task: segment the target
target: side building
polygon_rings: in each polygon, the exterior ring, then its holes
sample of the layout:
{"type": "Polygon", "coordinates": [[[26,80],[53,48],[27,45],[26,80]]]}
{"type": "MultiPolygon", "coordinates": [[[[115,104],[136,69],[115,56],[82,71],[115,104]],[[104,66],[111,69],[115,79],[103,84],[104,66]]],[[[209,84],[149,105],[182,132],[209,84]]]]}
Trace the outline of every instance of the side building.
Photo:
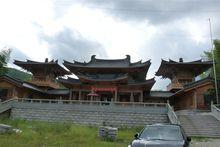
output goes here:
{"type": "Polygon", "coordinates": [[[12,98],[18,97],[19,98],[45,98],[43,99],[53,98],[68,97],[69,95],[69,91],[70,90],[61,88],[59,83],[56,80],[57,77],[66,75],[70,73],[63,68],[58,64],[58,61],[49,61],[46,58],[45,62],[38,62],[29,60],[25,61],[20,61],[16,60],[15,59],[14,64],[32,73],[32,79],[29,81],[24,81],[5,75],[0,77],[0,97],[2,101],[12,98]]]}
{"type": "Polygon", "coordinates": [[[209,77],[195,81],[196,77],[200,75],[204,72],[206,71],[213,66],[212,61],[204,61],[200,60],[188,62],[183,62],[183,58],[179,58],[179,62],[171,60],[168,61],[162,60],[161,64],[157,72],[156,71],[156,76],[162,76],[162,78],[167,78],[171,80],[171,82],[167,87],[167,91],[174,93],[170,96],[169,100],[173,105],[176,110],[189,109],[206,109],[210,106],[210,101],[205,100],[205,94],[211,89],[213,89],[213,79],[209,77]]]}

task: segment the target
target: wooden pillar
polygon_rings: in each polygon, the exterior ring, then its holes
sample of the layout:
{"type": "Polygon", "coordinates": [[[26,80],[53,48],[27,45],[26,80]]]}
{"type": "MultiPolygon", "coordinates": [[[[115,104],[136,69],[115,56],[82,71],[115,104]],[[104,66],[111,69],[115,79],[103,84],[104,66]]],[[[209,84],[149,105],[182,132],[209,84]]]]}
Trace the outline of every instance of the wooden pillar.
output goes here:
{"type": "Polygon", "coordinates": [[[194,104],[194,108],[197,109],[197,93],[195,89],[194,94],[194,100],[193,98],[194,104]]]}
{"type": "Polygon", "coordinates": [[[74,100],[75,100],[75,91],[72,90],[71,92],[72,92],[71,96],[72,94],[71,99],[74,100]]]}
{"type": "Polygon", "coordinates": [[[70,89],[69,100],[73,99],[72,98],[72,89],[70,89]]]}
{"type": "Polygon", "coordinates": [[[90,101],[93,101],[93,96],[91,96],[90,99],[90,101]]]}
{"type": "Polygon", "coordinates": [[[81,100],[81,90],[79,90],[79,95],[78,99],[81,100]]]}
{"type": "Polygon", "coordinates": [[[141,91],[140,94],[140,102],[143,102],[143,91],[141,91]]]}
{"type": "Polygon", "coordinates": [[[117,97],[117,92],[118,94],[117,90],[115,90],[115,94],[114,101],[116,102],[118,100],[117,97]]]}
{"type": "Polygon", "coordinates": [[[133,92],[130,92],[130,102],[134,102],[134,97],[133,92]]]}
{"type": "Polygon", "coordinates": [[[16,91],[14,86],[12,89],[11,99],[12,98],[14,98],[16,94],[15,93],[16,91]]]}

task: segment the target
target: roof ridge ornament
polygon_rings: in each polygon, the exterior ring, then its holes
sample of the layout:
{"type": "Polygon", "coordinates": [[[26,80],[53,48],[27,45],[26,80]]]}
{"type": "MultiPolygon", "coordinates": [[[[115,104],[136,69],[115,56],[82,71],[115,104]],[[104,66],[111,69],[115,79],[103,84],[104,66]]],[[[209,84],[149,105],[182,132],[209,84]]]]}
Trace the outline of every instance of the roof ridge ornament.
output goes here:
{"type": "Polygon", "coordinates": [[[179,58],[179,62],[183,63],[183,58],[179,58]]]}
{"type": "Polygon", "coordinates": [[[96,59],[96,57],[95,59],[96,55],[92,55],[91,57],[91,61],[95,61],[96,59]]]}
{"type": "Polygon", "coordinates": [[[129,61],[130,64],[130,59],[131,59],[130,55],[126,55],[126,60],[129,61]]]}

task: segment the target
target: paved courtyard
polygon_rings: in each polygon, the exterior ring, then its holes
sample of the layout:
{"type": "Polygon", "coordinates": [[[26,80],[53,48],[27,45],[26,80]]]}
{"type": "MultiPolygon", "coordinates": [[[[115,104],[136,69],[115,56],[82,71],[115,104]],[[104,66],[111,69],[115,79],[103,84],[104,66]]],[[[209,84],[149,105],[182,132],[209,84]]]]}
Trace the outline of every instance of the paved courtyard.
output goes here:
{"type": "Polygon", "coordinates": [[[196,141],[192,141],[192,143],[191,147],[220,147],[220,139],[205,139],[207,140],[196,141]]]}

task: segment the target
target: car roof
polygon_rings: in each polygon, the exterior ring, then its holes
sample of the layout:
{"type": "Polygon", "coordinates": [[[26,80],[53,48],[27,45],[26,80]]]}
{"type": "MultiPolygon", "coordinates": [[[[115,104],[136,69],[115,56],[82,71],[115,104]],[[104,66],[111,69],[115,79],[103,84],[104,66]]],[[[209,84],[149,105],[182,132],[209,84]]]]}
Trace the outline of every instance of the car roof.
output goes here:
{"type": "Polygon", "coordinates": [[[160,123],[157,123],[153,124],[146,125],[146,127],[149,126],[177,126],[182,127],[178,124],[164,124],[160,123]]]}

